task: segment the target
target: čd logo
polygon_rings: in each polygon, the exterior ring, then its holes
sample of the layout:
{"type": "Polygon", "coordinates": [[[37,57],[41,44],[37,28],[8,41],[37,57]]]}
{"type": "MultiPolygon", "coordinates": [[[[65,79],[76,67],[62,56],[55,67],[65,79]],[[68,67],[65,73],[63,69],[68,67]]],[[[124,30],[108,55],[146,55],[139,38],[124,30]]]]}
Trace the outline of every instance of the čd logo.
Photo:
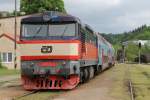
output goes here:
{"type": "Polygon", "coordinates": [[[42,46],[41,51],[41,53],[52,53],[52,48],[53,50],[52,46],[42,46]]]}

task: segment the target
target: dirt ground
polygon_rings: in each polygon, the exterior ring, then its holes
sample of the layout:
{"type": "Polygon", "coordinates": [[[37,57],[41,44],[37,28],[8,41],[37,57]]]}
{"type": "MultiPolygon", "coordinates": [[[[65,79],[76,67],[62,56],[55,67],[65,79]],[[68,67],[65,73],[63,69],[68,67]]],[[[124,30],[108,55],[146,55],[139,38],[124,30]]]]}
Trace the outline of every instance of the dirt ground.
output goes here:
{"type": "Polygon", "coordinates": [[[20,77],[20,75],[11,75],[7,76],[0,76],[0,82],[10,81],[13,80],[21,78],[20,77]]]}
{"type": "MultiPolygon", "coordinates": [[[[54,91],[43,92],[36,94],[31,95],[27,97],[18,100],[130,100],[129,97],[127,89],[124,83],[125,70],[119,68],[125,68],[124,65],[116,65],[116,66],[109,69],[100,74],[93,79],[88,82],[84,84],[79,85],[78,87],[73,90],[57,92],[58,91],[52,92],[54,91]],[[113,94],[117,92],[119,93],[115,94],[113,94]],[[120,94],[122,94],[121,95],[117,95],[120,94]],[[122,96],[123,93],[124,96],[122,96]],[[119,79],[118,77],[119,75],[119,79]]],[[[28,92],[22,89],[21,83],[19,80],[19,79],[12,82],[8,82],[4,84],[0,85],[0,100],[10,100],[15,97],[21,95],[28,92]]]]}
{"type": "Polygon", "coordinates": [[[21,82],[18,76],[14,75],[16,76],[7,76],[3,78],[0,79],[4,79],[0,81],[0,100],[11,100],[15,97],[21,95],[25,93],[26,93],[28,92],[24,90],[21,85],[21,82]]]}
{"type": "Polygon", "coordinates": [[[79,86],[75,89],[66,93],[64,93],[53,99],[56,100],[117,100],[117,99],[113,97],[109,94],[113,86],[112,82],[113,83],[114,82],[113,77],[113,69],[115,68],[110,68],[112,69],[107,70],[94,78],[94,79],[91,80],[85,84],[83,84],[79,86]]]}
{"type": "Polygon", "coordinates": [[[90,83],[88,83],[78,87],[78,88],[75,89],[66,93],[62,94],[58,97],[54,98],[54,100],[84,100],[82,99],[87,100],[116,100],[112,98],[113,97],[108,96],[110,90],[109,90],[111,86],[112,80],[111,80],[108,78],[106,78],[105,75],[103,75],[100,77],[97,77],[97,78],[90,81],[90,83]],[[103,78],[102,76],[104,76],[103,78]]]}

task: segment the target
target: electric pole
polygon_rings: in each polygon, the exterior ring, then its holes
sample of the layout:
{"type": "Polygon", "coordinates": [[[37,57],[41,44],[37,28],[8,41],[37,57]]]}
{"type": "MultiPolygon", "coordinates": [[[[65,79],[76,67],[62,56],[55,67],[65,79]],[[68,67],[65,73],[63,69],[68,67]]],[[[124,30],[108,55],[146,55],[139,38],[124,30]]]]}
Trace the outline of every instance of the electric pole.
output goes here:
{"type": "Polygon", "coordinates": [[[16,70],[17,66],[17,58],[16,54],[17,46],[17,0],[15,0],[15,12],[14,10],[15,19],[14,32],[14,37],[15,41],[14,50],[15,48],[14,53],[14,67],[16,70]]]}
{"type": "Polygon", "coordinates": [[[126,49],[125,51],[127,44],[127,42],[123,42],[122,45],[122,51],[123,59],[123,63],[125,63],[125,62],[126,58],[125,60],[126,56],[126,49]]]}

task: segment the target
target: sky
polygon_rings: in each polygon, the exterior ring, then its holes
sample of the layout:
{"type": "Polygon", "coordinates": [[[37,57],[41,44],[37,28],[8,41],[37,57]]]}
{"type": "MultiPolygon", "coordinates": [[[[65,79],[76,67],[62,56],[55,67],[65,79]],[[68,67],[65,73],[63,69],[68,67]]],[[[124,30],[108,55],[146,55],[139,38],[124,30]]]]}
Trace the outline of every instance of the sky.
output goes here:
{"type": "MultiPolygon", "coordinates": [[[[149,4],[150,6],[150,0],[64,0],[66,9],[68,13],[73,15],[79,17],[83,23],[89,24],[96,32],[105,33],[112,33],[116,34],[117,33],[121,33],[127,31],[129,31],[144,24],[150,25],[150,9],[149,4]]],[[[0,11],[5,10],[11,11],[14,10],[14,0],[1,0],[0,7],[0,11]]]]}

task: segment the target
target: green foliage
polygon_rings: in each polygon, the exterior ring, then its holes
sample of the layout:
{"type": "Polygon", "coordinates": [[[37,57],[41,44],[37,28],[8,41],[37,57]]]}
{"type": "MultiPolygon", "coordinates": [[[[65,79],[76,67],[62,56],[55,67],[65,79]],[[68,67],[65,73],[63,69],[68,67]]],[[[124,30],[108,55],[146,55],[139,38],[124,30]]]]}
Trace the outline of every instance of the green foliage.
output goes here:
{"type": "Polygon", "coordinates": [[[2,65],[0,61],[0,68],[2,68],[2,65]]]}
{"type": "Polygon", "coordinates": [[[130,74],[131,74],[130,78],[133,84],[135,96],[135,100],[150,100],[150,94],[149,96],[150,90],[149,86],[150,82],[150,69],[149,65],[130,65],[133,67],[130,67],[130,74]]]}
{"type": "MultiPolygon", "coordinates": [[[[133,43],[129,43],[127,47],[125,48],[126,54],[126,59],[129,61],[134,61],[135,58],[138,57],[139,53],[139,49],[138,45],[137,45],[133,43]]],[[[150,43],[145,44],[144,46],[142,46],[141,50],[141,54],[146,54],[150,53],[150,43]]],[[[113,45],[117,53],[117,49],[118,50],[122,49],[121,45],[117,44],[113,45]]]]}
{"type": "MultiPolygon", "coordinates": [[[[150,26],[148,26],[144,25],[140,27],[133,30],[129,32],[125,32],[121,34],[101,34],[103,37],[111,43],[112,43],[116,51],[122,49],[122,42],[136,40],[150,40],[150,26]]],[[[134,58],[138,57],[138,46],[134,44],[132,44],[130,43],[126,49],[126,52],[127,60],[132,61],[134,61],[134,58]]],[[[150,53],[150,42],[148,43],[144,46],[143,45],[141,51],[143,55],[144,54],[150,53]]]]}
{"type": "Polygon", "coordinates": [[[20,70],[9,70],[6,68],[1,68],[0,71],[0,76],[4,76],[13,75],[19,75],[20,74],[20,70]]]}
{"type": "Polygon", "coordinates": [[[140,27],[128,32],[125,32],[121,34],[110,34],[112,33],[108,34],[100,34],[103,36],[111,43],[114,44],[119,44],[126,41],[133,40],[150,40],[150,26],[149,26],[144,25],[140,27]]]}
{"type": "Polygon", "coordinates": [[[3,68],[1,62],[1,55],[0,58],[0,68],[3,68]]]}
{"type": "Polygon", "coordinates": [[[131,43],[127,46],[126,51],[126,56],[128,61],[134,61],[134,60],[138,55],[139,49],[137,45],[131,43]]]}
{"type": "Polygon", "coordinates": [[[26,12],[24,13],[29,14],[36,13],[46,11],[51,11],[49,10],[56,11],[65,12],[64,3],[64,1],[62,0],[21,0],[21,12],[26,12]]]}
{"type": "Polygon", "coordinates": [[[142,53],[145,54],[150,53],[150,41],[142,47],[142,53]]]}

